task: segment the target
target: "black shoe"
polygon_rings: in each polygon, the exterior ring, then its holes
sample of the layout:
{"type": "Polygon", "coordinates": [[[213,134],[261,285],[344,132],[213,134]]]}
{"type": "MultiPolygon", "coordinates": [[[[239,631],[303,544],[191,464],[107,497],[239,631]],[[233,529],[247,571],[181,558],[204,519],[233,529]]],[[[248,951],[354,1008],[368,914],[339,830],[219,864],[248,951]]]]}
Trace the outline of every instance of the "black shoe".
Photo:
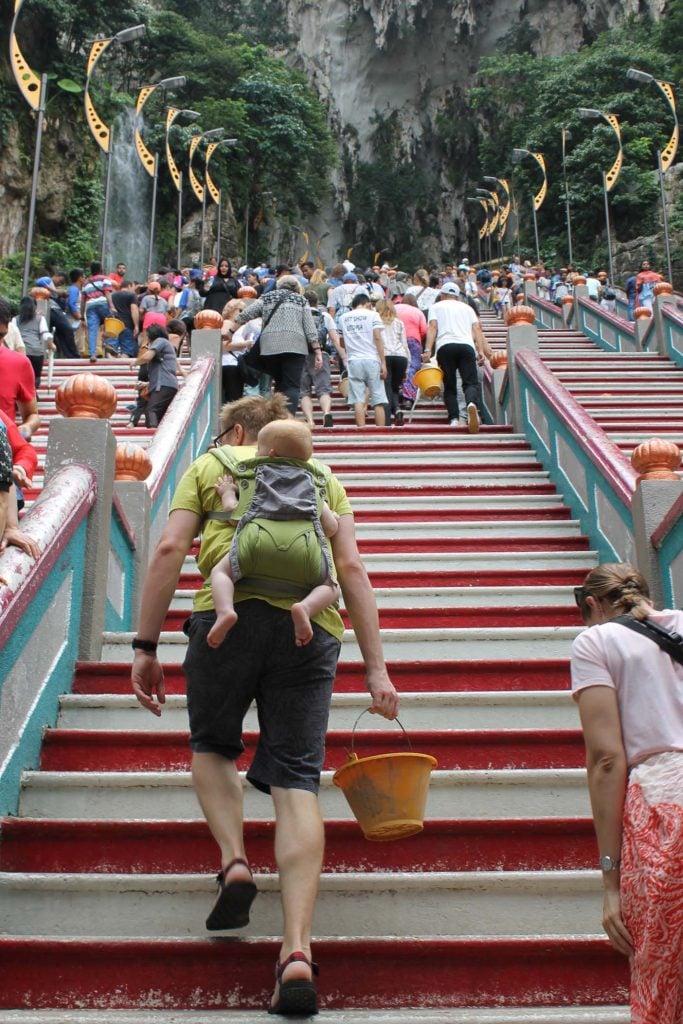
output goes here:
{"type": "Polygon", "coordinates": [[[394,420],[394,426],[404,426],[404,413],[400,410],[395,413],[394,420]]]}
{"type": "Polygon", "coordinates": [[[331,413],[324,414],[323,426],[326,428],[330,428],[334,425],[333,421],[333,417],[331,413]]]}

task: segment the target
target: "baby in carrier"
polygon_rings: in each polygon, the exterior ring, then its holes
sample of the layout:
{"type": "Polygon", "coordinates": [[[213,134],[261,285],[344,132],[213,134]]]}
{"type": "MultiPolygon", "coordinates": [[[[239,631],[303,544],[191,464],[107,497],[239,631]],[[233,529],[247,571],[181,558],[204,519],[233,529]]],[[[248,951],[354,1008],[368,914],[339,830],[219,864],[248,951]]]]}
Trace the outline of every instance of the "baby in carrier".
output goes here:
{"type": "MultiPolygon", "coordinates": [[[[218,647],[238,619],[234,604],[235,583],[241,579],[255,587],[256,592],[301,596],[291,608],[297,647],[307,645],[313,637],[311,618],[339,600],[340,592],[326,538],[334,536],[338,528],[338,518],[323,499],[310,468],[305,466],[312,454],[312,440],[309,427],[290,418],[269,423],[258,433],[256,458],[270,460],[257,465],[253,497],[246,512],[239,518],[229,552],[211,571],[211,585],[217,619],[207,637],[209,646],[218,647]]],[[[239,490],[233,478],[226,474],[215,484],[228,522],[239,503],[239,490]]]]}

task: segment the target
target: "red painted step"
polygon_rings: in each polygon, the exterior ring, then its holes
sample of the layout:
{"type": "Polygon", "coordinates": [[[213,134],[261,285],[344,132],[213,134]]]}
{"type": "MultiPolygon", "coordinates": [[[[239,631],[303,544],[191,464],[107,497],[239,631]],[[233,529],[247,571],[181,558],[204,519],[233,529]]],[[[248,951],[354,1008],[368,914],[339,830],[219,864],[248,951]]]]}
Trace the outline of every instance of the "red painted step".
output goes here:
{"type": "Polygon", "coordinates": [[[461,508],[428,510],[424,509],[393,509],[389,512],[385,509],[374,510],[370,509],[354,510],[354,518],[357,523],[370,522],[385,522],[389,519],[393,522],[440,522],[445,523],[466,521],[476,521],[495,522],[499,520],[528,521],[549,521],[566,520],[571,518],[571,510],[564,506],[553,506],[529,508],[495,506],[495,508],[461,508]]]}
{"type": "MultiPolygon", "coordinates": [[[[464,662],[446,661],[424,662],[389,662],[386,667],[399,692],[446,692],[483,691],[570,690],[569,659],[539,659],[525,662],[514,660],[464,662]]],[[[130,677],[131,668],[129,663],[94,663],[77,663],[73,692],[79,694],[131,694],[130,677]]],[[[365,692],[365,671],[362,663],[343,663],[338,665],[335,686],[335,692],[365,692]]],[[[180,664],[164,666],[167,694],[185,693],[185,679],[180,664]]]]}
{"type": "MultiPolygon", "coordinates": [[[[355,821],[326,821],[325,872],[377,871],[408,871],[577,870],[594,868],[598,856],[592,821],[587,818],[528,819],[475,821],[467,820],[427,820],[422,834],[389,843],[368,843],[355,821]]],[[[211,873],[217,870],[217,848],[204,821],[138,821],[112,822],[5,818],[0,824],[0,870],[7,872],[34,872],[211,873]]],[[[274,822],[246,822],[244,831],[250,865],[258,872],[273,872],[275,868],[273,848],[274,822]]]]}
{"type": "Polygon", "coordinates": [[[437,537],[358,539],[358,548],[361,554],[421,552],[436,554],[440,552],[488,552],[495,551],[506,552],[527,551],[588,550],[589,545],[587,537],[580,535],[547,535],[539,534],[538,536],[510,537],[437,537]]]}
{"type": "MultiPolygon", "coordinates": [[[[412,734],[412,748],[415,752],[432,754],[441,769],[541,769],[581,767],[586,761],[581,731],[572,729],[558,730],[425,730],[412,734]]],[[[161,731],[147,732],[91,730],[49,729],[45,732],[41,756],[41,769],[45,771],[82,772],[155,771],[185,771],[190,769],[191,755],[186,731],[161,731]]],[[[363,756],[406,751],[407,745],[394,732],[367,730],[356,740],[356,751],[363,756]]],[[[344,763],[351,748],[350,730],[334,730],[327,733],[324,768],[334,770],[344,763]]],[[[244,732],[242,737],[246,752],[236,761],[239,769],[245,769],[251,761],[259,738],[258,732],[244,732]]]]}
{"type": "Polygon", "coordinates": [[[385,484],[374,486],[363,483],[348,483],[344,485],[348,497],[397,497],[402,498],[414,496],[438,495],[442,496],[459,495],[476,496],[526,494],[533,495],[557,493],[555,485],[547,480],[530,480],[524,483],[513,484],[507,483],[478,483],[471,477],[467,483],[455,483],[451,482],[438,485],[426,483],[418,487],[398,487],[385,484]]]}
{"type": "MultiPolygon", "coordinates": [[[[628,1002],[628,963],[602,939],[403,939],[352,939],[322,940],[314,944],[315,959],[320,963],[319,999],[322,1008],[352,1008],[498,1006],[614,1005],[628,1002]]],[[[280,947],[278,942],[235,938],[102,941],[16,938],[0,940],[0,1008],[45,1008],[170,1009],[266,1009],[271,994],[273,967],[280,947]]]]}
{"type": "MultiPolygon", "coordinates": [[[[380,626],[385,629],[394,628],[416,629],[433,628],[468,628],[566,626],[581,626],[582,621],[577,608],[573,606],[510,606],[506,607],[483,607],[461,608],[444,607],[430,608],[421,607],[405,608],[380,608],[379,613],[380,626]]],[[[163,630],[180,631],[189,614],[188,609],[170,609],[164,621],[163,630]]],[[[342,617],[348,629],[351,621],[344,611],[342,617]]]]}
{"type": "MultiPolygon", "coordinates": [[[[325,460],[334,473],[341,475],[349,473],[362,474],[375,478],[394,478],[397,473],[440,472],[443,467],[426,465],[422,466],[411,462],[403,462],[398,451],[395,461],[387,464],[373,463],[367,460],[357,463],[345,462],[335,462],[334,456],[325,460]]],[[[477,461],[472,470],[478,472],[489,472],[499,474],[503,477],[507,474],[538,471],[542,468],[537,459],[531,455],[526,461],[502,462],[489,452],[481,452],[477,461]]],[[[450,453],[443,458],[450,462],[450,453]]]]}

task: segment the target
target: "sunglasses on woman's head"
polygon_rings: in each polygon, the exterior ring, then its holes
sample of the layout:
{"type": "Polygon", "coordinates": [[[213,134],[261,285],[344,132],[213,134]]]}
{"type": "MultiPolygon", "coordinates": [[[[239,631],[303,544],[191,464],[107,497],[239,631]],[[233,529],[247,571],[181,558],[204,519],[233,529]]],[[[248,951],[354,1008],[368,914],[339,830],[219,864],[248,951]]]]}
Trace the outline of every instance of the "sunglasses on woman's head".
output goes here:
{"type": "Polygon", "coordinates": [[[585,596],[584,588],[579,586],[580,587],[574,587],[573,590],[574,597],[577,607],[581,608],[582,602],[585,596]]]}

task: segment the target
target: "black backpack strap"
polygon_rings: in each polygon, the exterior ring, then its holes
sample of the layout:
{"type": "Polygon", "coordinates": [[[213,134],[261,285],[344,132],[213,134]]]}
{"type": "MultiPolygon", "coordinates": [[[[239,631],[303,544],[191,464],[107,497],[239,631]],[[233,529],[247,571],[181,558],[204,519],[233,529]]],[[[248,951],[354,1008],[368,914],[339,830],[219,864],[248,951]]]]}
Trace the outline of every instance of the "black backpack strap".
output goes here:
{"type": "Polygon", "coordinates": [[[676,662],[683,665],[683,637],[678,633],[669,631],[647,619],[643,620],[638,620],[629,615],[624,615],[611,620],[646,637],[655,643],[671,657],[676,662]]]}

